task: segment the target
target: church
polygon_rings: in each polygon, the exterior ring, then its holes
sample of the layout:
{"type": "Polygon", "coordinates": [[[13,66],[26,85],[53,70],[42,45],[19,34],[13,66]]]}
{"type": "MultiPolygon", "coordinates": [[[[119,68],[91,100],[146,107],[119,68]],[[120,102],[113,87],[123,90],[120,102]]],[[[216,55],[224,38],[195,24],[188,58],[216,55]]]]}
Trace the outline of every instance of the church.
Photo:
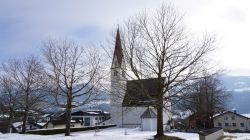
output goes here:
{"type": "MultiPolygon", "coordinates": [[[[157,114],[156,109],[153,108],[154,103],[158,100],[153,98],[157,95],[157,85],[156,78],[145,79],[137,80],[128,80],[126,77],[125,59],[124,58],[123,51],[120,34],[118,28],[116,36],[115,46],[111,68],[111,84],[110,102],[111,108],[110,112],[111,114],[111,118],[110,123],[115,124],[119,127],[126,128],[131,128],[140,127],[144,131],[156,131],[157,125],[157,114]],[[151,98],[146,97],[145,90],[151,98]]],[[[163,113],[163,121],[164,129],[166,130],[170,129],[169,122],[171,118],[171,114],[168,108],[168,111],[164,110],[163,113]]],[[[170,106],[171,103],[166,103],[170,106]]]]}

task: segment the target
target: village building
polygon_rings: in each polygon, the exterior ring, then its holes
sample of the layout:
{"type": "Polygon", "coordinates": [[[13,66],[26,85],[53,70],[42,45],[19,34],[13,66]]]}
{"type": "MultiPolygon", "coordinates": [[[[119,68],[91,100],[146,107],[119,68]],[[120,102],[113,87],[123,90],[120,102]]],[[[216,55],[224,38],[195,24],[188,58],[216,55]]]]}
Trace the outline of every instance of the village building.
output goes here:
{"type": "Polygon", "coordinates": [[[105,125],[104,121],[107,121],[105,120],[110,119],[110,114],[109,112],[101,111],[79,111],[72,113],[72,120],[79,121],[81,122],[81,126],[90,126],[101,125],[105,125]]]}
{"type": "MultiPolygon", "coordinates": [[[[34,122],[27,121],[26,124],[26,130],[28,130],[41,129],[42,127],[42,126],[34,122]]],[[[13,127],[18,131],[16,132],[21,132],[22,130],[22,128],[23,122],[15,122],[11,124],[13,125],[13,127]]]]}
{"type": "MultiPolygon", "coordinates": [[[[120,36],[119,29],[117,30],[115,46],[112,63],[111,68],[111,93],[110,97],[111,113],[111,118],[110,123],[115,124],[119,127],[130,128],[139,127],[144,128],[141,130],[151,130],[155,132],[157,123],[156,118],[157,114],[155,109],[153,107],[157,101],[156,97],[158,92],[158,88],[157,83],[159,82],[157,78],[153,78],[137,80],[127,80],[126,76],[125,59],[124,60],[122,45],[120,36]],[[147,114],[149,111],[151,116],[145,116],[142,114],[147,114]],[[150,107],[150,111],[149,110],[150,107]]],[[[171,128],[168,124],[171,117],[171,113],[169,112],[170,108],[166,109],[168,110],[163,110],[163,118],[164,130],[171,128]]],[[[170,106],[170,101],[165,105],[170,106]]],[[[161,80],[165,80],[163,77],[161,80]]]]}
{"type": "Polygon", "coordinates": [[[230,111],[227,111],[223,113],[214,117],[214,126],[216,127],[220,127],[224,129],[226,131],[250,131],[250,118],[249,118],[246,116],[239,114],[235,111],[234,112],[230,111]]]}
{"type": "Polygon", "coordinates": [[[187,129],[191,130],[194,129],[199,129],[197,128],[201,129],[208,128],[209,126],[209,121],[206,116],[205,114],[201,114],[193,113],[193,114],[189,116],[184,120],[186,121],[185,124],[187,125],[187,129]]]}
{"type": "MultiPolygon", "coordinates": [[[[86,111],[78,111],[71,113],[71,127],[84,127],[100,125],[105,125],[105,121],[108,119],[110,119],[110,113],[108,112],[103,111],[99,110],[90,110],[86,111]]],[[[42,126],[42,128],[48,128],[46,129],[55,128],[65,128],[65,113],[61,114],[56,116],[58,117],[53,117],[53,115],[50,115],[52,118],[46,120],[50,120],[48,122],[44,122],[44,121],[37,123],[38,124],[42,126]]]]}
{"type": "MultiPolygon", "coordinates": [[[[43,129],[59,128],[65,128],[66,125],[65,120],[66,119],[59,119],[55,120],[51,120],[44,125],[43,124],[43,129]]],[[[79,121],[71,120],[71,127],[81,127],[81,122],[79,121]]]]}

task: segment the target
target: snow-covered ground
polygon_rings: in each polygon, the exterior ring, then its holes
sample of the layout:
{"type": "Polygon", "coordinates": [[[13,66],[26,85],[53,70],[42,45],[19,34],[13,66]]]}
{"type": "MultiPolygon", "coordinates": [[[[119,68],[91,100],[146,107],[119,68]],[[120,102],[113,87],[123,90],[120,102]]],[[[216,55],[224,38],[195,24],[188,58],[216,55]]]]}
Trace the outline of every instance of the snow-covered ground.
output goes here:
{"type": "Polygon", "coordinates": [[[230,137],[225,137],[224,140],[229,140],[227,139],[234,140],[250,140],[250,133],[224,133],[224,136],[228,136],[230,137]]]}
{"type": "MultiPolygon", "coordinates": [[[[77,140],[81,139],[92,140],[147,140],[153,138],[153,135],[157,134],[155,133],[157,132],[147,132],[143,131],[143,132],[138,129],[129,129],[116,128],[112,128],[108,129],[100,130],[101,131],[96,133],[93,131],[76,132],[70,133],[73,135],[71,136],[66,137],[62,134],[43,136],[39,135],[19,134],[1,134],[0,132],[0,140],[77,140]]],[[[166,133],[166,135],[179,137],[180,138],[188,140],[199,140],[199,138],[198,134],[192,133],[188,133],[176,132],[174,133],[166,133]]],[[[250,134],[234,134],[224,133],[227,135],[232,137],[232,140],[243,140],[250,139],[250,134]]]]}
{"type": "MultiPolygon", "coordinates": [[[[96,133],[93,131],[74,132],[73,131],[72,136],[66,137],[62,134],[44,136],[38,135],[34,135],[24,134],[26,135],[20,134],[0,134],[0,140],[77,140],[81,139],[90,140],[145,140],[152,139],[156,132],[147,131],[140,131],[140,129],[130,129],[114,128],[110,128],[108,129],[103,129],[96,133]]],[[[180,137],[181,138],[189,140],[198,140],[198,134],[175,132],[177,133],[166,133],[167,135],[180,137]]]]}

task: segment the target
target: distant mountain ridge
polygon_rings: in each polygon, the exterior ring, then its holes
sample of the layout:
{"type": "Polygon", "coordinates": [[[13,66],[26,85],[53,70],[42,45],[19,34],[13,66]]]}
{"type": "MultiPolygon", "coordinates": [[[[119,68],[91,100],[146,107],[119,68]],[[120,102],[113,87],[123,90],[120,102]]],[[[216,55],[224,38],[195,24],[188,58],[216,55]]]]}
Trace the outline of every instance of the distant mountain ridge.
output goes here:
{"type": "MultiPolygon", "coordinates": [[[[250,76],[235,76],[225,75],[221,75],[219,78],[222,82],[226,88],[226,90],[230,92],[232,94],[232,98],[228,103],[228,110],[236,109],[237,111],[238,112],[242,114],[250,113],[250,76]]],[[[100,91],[99,97],[101,100],[79,107],[73,110],[79,110],[96,109],[100,109],[106,111],[110,111],[109,96],[109,95],[108,91],[100,91]]],[[[50,108],[52,109],[47,109],[48,112],[53,112],[62,111],[62,109],[50,108]]],[[[84,99],[86,97],[81,97],[76,100],[79,101],[80,101],[84,99]]]]}
{"type": "Polygon", "coordinates": [[[250,113],[250,76],[237,76],[223,75],[219,77],[221,78],[220,79],[228,91],[232,94],[232,98],[228,104],[228,109],[236,109],[237,111],[238,112],[242,114],[250,113]]]}
{"type": "Polygon", "coordinates": [[[250,91],[250,76],[234,76],[226,75],[222,75],[221,77],[220,75],[220,80],[221,80],[228,90],[233,91],[231,90],[236,90],[236,91],[240,89],[242,89],[242,91],[247,90],[245,91],[250,91]]]}
{"type": "MultiPolygon", "coordinates": [[[[242,114],[250,113],[250,76],[235,76],[225,75],[221,75],[219,78],[222,82],[226,89],[226,90],[230,92],[232,96],[231,100],[228,103],[228,110],[236,109],[237,111],[238,112],[242,114]]],[[[100,101],[102,102],[92,103],[86,106],[78,108],[79,109],[85,109],[92,108],[101,109],[106,111],[110,111],[110,107],[109,100],[110,97],[108,91],[101,91],[101,94],[98,96],[100,97],[104,100],[100,101]]]]}

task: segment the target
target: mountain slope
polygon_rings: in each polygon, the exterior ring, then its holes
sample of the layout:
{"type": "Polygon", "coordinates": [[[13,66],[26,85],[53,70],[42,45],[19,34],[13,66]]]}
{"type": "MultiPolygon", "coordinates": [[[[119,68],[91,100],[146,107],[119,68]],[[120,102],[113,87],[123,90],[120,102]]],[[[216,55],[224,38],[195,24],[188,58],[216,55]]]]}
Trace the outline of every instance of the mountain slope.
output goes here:
{"type": "Polygon", "coordinates": [[[250,113],[250,77],[248,76],[234,76],[224,75],[220,77],[220,78],[223,83],[228,91],[232,94],[232,99],[230,100],[228,109],[235,109],[240,113],[250,113]]]}

